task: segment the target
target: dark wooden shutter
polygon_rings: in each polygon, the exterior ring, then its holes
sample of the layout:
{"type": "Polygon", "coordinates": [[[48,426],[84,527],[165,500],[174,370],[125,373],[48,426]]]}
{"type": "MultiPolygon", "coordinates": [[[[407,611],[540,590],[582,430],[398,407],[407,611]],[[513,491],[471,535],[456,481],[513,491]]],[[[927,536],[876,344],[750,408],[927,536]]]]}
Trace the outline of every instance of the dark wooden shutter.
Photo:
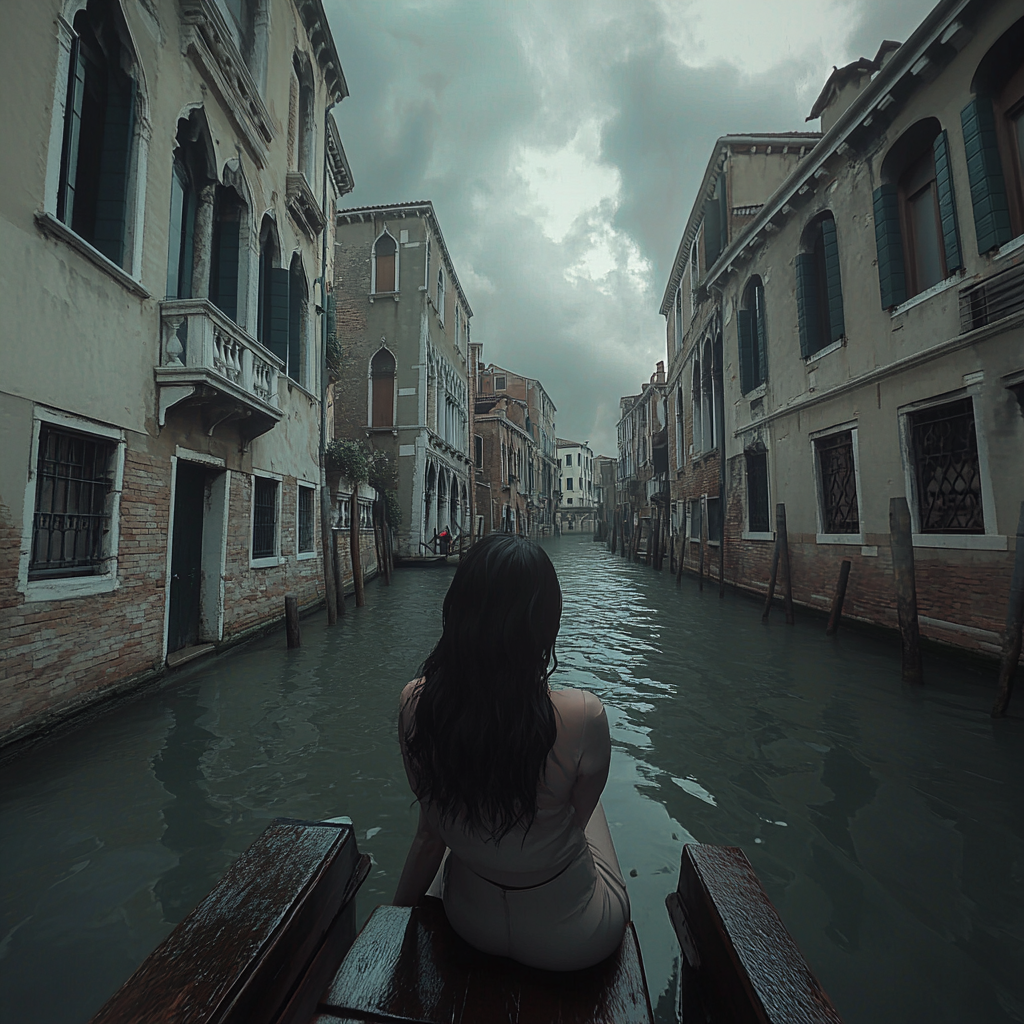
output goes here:
{"type": "Polygon", "coordinates": [[[302,318],[303,306],[302,283],[300,273],[293,271],[289,274],[290,291],[289,296],[287,364],[286,374],[298,383],[301,366],[302,344],[302,318]]]}
{"type": "Polygon", "coordinates": [[[391,427],[394,423],[394,375],[381,375],[372,377],[372,427],[391,427]]]}
{"type": "Polygon", "coordinates": [[[961,110],[961,119],[979,253],[982,254],[1008,241],[1012,237],[1004,176],[997,144],[995,119],[991,101],[988,97],[978,97],[961,110]]]}
{"type": "Polygon", "coordinates": [[[94,235],[92,242],[96,249],[120,266],[123,261],[131,142],[134,127],[135,81],[115,71],[108,73],[108,84],[99,171],[94,235]]]}
{"type": "Polygon", "coordinates": [[[727,181],[726,176],[723,172],[718,178],[717,198],[719,206],[720,252],[727,248],[729,239],[728,234],[728,214],[727,181]]]}
{"type": "Polygon", "coordinates": [[[75,188],[77,174],[79,142],[82,116],[82,107],[85,85],[85,63],[80,51],[79,39],[75,37],[72,41],[64,125],[64,136],[61,163],[57,216],[63,222],[70,225],[73,217],[75,188]]]}
{"type": "Polygon", "coordinates": [[[376,292],[391,292],[395,290],[395,255],[384,256],[377,254],[376,259],[376,278],[375,282],[376,292]]]}
{"type": "Polygon", "coordinates": [[[947,274],[963,268],[964,264],[961,251],[954,188],[949,157],[948,134],[947,130],[942,130],[935,138],[933,145],[938,203],[947,274]]]}
{"type": "Polygon", "coordinates": [[[269,349],[287,365],[289,332],[289,271],[285,268],[270,268],[269,273],[269,286],[266,298],[267,304],[267,337],[264,342],[269,349]]]}
{"type": "Polygon", "coordinates": [[[906,300],[906,281],[899,210],[898,186],[894,184],[883,184],[873,192],[873,212],[874,216],[881,303],[883,309],[890,309],[906,300]]]}
{"type": "Polygon", "coordinates": [[[817,298],[816,271],[815,257],[813,252],[797,254],[795,264],[796,270],[798,318],[801,354],[805,358],[823,347],[819,337],[819,316],[817,298]]]}
{"type": "Polygon", "coordinates": [[[824,248],[830,335],[830,341],[834,342],[842,338],[845,333],[844,313],[836,228],[834,220],[827,216],[821,223],[824,248]]]}
{"type": "Polygon", "coordinates": [[[767,378],[767,370],[766,331],[764,305],[764,291],[761,285],[756,286],[757,294],[757,303],[753,326],[756,358],[754,369],[755,377],[755,387],[765,382],[767,378]]]}
{"type": "Polygon", "coordinates": [[[720,213],[718,201],[714,198],[705,201],[704,218],[703,224],[704,228],[705,266],[711,268],[720,254],[720,213]]]}
{"type": "Polygon", "coordinates": [[[753,348],[754,339],[753,316],[750,309],[740,309],[737,313],[737,324],[739,340],[740,378],[741,394],[745,394],[754,388],[753,379],[755,356],[753,348]]]}
{"type": "Polygon", "coordinates": [[[237,322],[240,229],[241,225],[237,209],[232,205],[218,210],[213,229],[211,260],[212,264],[210,295],[210,300],[232,320],[237,322]]]}

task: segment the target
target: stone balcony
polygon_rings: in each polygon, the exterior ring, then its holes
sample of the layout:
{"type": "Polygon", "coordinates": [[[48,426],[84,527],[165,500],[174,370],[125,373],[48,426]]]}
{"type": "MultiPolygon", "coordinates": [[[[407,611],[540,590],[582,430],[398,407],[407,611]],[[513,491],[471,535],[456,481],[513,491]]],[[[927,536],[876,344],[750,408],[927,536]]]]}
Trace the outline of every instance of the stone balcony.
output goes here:
{"type": "Polygon", "coordinates": [[[221,425],[233,424],[241,434],[244,447],[254,438],[272,429],[282,417],[278,396],[278,376],[283,370],[282,361],[250,336],[207,299],[170,299],[161,303],[161,330],[160,363],[154,370],[158,392],[158,423],[164,426],[169,409],[198,408],[204,430],[210,435],[221,425]]]}

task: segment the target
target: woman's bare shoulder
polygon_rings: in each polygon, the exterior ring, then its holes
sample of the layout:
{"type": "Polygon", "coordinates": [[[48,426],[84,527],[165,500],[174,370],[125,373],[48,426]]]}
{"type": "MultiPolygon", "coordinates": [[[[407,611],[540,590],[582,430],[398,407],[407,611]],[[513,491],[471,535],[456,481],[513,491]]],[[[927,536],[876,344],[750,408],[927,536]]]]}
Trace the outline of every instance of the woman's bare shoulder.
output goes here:
{"type": "Polygon", "coordinates": [[[564,716],[570,716],[581,720],[596,717],[603,713],[603,706],[599,698],[589,691],[572,688],[551,690],[551,700],[556,709],[564,716]]]}

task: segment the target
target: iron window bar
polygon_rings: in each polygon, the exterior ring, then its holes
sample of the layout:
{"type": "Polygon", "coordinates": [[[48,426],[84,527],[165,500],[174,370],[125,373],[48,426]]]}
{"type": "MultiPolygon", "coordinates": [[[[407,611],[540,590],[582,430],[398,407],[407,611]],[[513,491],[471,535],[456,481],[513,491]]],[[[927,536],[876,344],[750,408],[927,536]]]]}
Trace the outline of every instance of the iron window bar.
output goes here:
{"type": "Polygon", "coordinates": [[[852,431],[843,431],[836,434],[817,439],[815,445],[819,463],[822,499],[822,515],[824,532],[828,534],[856,534],[860,532],[852,435],[852,431]]]}
{"type": "Polygon", "coordinates": [[[962,290],[959,297],[960,319],[960,332],[964,333],[990,324],[1024,310],[1024,262],[995,274],[979,283],[962,290]]]}
{"type": "Polygon", "coordinates": [[[255,477],[252,553],[253,558],[266,558],[276,556],[277,505],[278,481],[262,477],[255,477]]]}
{"type": "Polygon", "coordinates": [[[111,465],[115,446],[112,442],[44,425],[40,429],[36,494],[31,555],[28,576],[29,580],[99,574],[102,570],[104,558],[103,541],[110,527],[108,500],[113,484],[111,465]]]}

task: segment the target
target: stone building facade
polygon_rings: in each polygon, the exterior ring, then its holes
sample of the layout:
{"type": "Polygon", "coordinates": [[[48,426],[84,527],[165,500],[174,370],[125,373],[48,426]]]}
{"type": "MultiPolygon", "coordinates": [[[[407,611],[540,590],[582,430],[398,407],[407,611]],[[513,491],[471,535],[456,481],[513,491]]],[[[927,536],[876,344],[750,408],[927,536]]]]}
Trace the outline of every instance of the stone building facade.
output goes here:
{"type": "Polygon", "coordinates": [[[555,448],[555,406],[540,381],[493,364],[483,365],[481,346],[474,344],[472,364],[475,368],[473,445],[476,485],[476,505],[480,535],[496,530],[538,537],[552,535],[558,501],[558,472],[555,448]]]}
{"type": "Polygon", "coordinates": [[[561,531],[595,531],[597,518],[596,498],[594,487],[594,454],[588,443],[558,438],[556,448],[560,486],[560,500],[558,523],[561,531]]]}
{"type": "Polygon", "coordinates": [[[272,0],[127,3],[111,0],[47,0],[12,4],[1,44],[0,80],[11,116],[0,184],[0,270],[5,308],[0,395],[5,451],[0,467],[0,737],[11,739],[38,729],[79,707],[157,675],[191,652],[238,639],[282,617],[286,592],[310,608],[323,598],[320,531],[321,326],[316,313],[329,208],[353,183],[329,109],[348,93],[321,3],[272,0]]]}
{"type": "Polygon", "coordinates": [[[470,534],[470,481],[468,360],[472,312],[457,275],[430,202],[341,210],[337,215],[334,298],[338,351],[333,388],[334,436],[366,440],[375,449],[387,451],[397,468],[397,489],[403,517],[397,532],[396,556],[406,559],[431,558],[439,553],[438,535],[446,529],[453,538],[470,534]]]}
{"type": "Polygon", "coordinates": [[[725,577],[756,591],[766,586],[778,502],[786,505],[795,600],[812,607],[827,609],[842,559],[852,563],[845,613],[859,620],[895,626],[889,527],[890,498],[906,498],[911,512],[921,630],[938,642],[993,651],[1003,628],[1017,522],[1024,491],[1024,23],[1018,3],[941,2],[902,45],[884,44],[873,59],[863,59],[833,73],[810,115],[821,118],[822,138],[706,271],[703,286],[721,297],[727,494],[725,577]]]}

